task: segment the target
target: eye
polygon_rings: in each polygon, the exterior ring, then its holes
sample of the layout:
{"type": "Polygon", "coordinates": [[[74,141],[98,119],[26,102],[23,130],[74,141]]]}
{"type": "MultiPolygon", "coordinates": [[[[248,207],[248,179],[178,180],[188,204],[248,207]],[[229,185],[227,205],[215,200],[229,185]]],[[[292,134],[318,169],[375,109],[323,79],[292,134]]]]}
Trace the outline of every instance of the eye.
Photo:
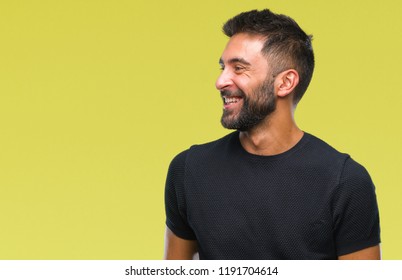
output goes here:
{"type": "Polygon", "coordinates": [[[234,71],[237,72],[242,72],[244,69],[244,67],[240,65],[235,65],[234,67],[234,71]]]}

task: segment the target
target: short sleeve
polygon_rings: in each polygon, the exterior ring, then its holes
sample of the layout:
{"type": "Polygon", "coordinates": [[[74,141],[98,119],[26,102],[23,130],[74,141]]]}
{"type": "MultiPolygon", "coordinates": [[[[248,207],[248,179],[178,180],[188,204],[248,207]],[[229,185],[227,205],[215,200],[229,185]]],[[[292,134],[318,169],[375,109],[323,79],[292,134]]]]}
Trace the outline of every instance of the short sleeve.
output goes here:
{"type": "Polygon", "coordinates": [[[366,169],[349,157],[345,162],[340,178],[338,187],[334,195],[333,215],[334,221],[334,231],[338,257],[344,255],[380,244],[380,235],[379,214],[374,185],[366,169]]]}
{"type": "Polygon", "coordinates": [[[184,151],[175,157],[170,164],[167,176],[165,188],[165,204],[166,220],[166,224],[171,231],[176,235],[181,238],[185,239],[192,240],[196,239],[194,234],[192,230],[188,224],[186,216],[186,207],[184,193],[185,162],[186,160],[187,151],[184,151]]]}

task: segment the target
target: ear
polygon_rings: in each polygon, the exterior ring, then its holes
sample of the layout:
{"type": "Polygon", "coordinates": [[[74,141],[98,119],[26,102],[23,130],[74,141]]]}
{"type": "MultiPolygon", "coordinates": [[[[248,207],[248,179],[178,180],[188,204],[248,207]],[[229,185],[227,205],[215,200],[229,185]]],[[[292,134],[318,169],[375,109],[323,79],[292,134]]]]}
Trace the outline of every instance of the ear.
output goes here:
{"type": "Polygon", "coordinates": [[[293,69],[288,69],[278,74],[275,80],[275,88],[277,91],[277,96],[280,97],[285,97],[292,93],[299,82],[299,75],[297,71],[293,69]]]}

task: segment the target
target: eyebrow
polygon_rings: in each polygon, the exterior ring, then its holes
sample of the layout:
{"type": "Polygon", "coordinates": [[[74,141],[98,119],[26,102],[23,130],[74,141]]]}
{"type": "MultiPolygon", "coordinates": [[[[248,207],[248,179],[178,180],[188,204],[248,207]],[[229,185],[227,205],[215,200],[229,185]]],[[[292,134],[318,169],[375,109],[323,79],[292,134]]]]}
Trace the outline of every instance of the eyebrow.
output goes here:
{"type": "MultiPolygon", "coordinates": [[[[229,64],[237,63],[241,63],[247,65],[251,65],[251,63],[249,63],[249,62],[242,58],[236,57],[233,58],[228,61],[229,64]]],[[[221,58],[220,57],[219,62],[220,65],[224,65],[223,59],[221,58]]]]}

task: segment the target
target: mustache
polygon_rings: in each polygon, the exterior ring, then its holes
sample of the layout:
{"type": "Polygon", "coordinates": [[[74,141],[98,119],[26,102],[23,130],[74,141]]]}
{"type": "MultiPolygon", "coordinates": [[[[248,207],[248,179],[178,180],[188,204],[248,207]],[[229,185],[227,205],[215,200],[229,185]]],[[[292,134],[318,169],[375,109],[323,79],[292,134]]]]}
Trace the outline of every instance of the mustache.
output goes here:
{"type": "Polygon", "coordinates": [[[221,90],[220,93],[222,98],[225,97],[240,97],[244,98],[246,97],[245,93],[241,90],[232,91],[228,90],[221,90]]]}

